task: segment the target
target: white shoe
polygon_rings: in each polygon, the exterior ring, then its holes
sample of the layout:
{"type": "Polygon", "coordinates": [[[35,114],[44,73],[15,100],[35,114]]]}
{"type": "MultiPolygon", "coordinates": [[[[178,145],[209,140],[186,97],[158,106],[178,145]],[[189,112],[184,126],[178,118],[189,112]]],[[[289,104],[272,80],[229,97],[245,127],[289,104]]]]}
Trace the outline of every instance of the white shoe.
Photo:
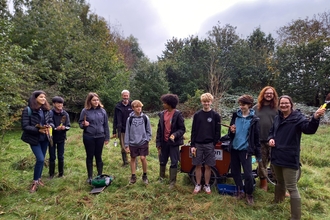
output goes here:
{"type": "Polygon", "coordinates": [[[204,190],[207,194],[211,194],[211,191],[209,183],[208,185],[204,185],[203,190],[204,188],[204,190]]]}
{"type": "Polygon", "coordinates": [[[196,185],[194,189],[193,194],[196,194],[200,192],[201,190],[201,185],[200,184],[196,184],[196,185]]]}

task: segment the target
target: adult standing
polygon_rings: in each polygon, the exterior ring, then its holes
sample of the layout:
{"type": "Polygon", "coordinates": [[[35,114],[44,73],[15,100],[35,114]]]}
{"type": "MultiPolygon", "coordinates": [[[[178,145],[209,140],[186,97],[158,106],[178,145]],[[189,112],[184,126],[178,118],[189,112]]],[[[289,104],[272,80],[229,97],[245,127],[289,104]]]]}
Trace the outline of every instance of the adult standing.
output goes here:
{"type": "Polygon", "coordinates": [[[299,110],[293,110],[293,102],[290,96],[284,95],[279,98],[279,114],[275,117],[274,122],[269,134],[269,146],[272,147],[271,152],[271,162],[275,172],[277,181],[275,188],[275,202],[279,203],[283,201],[285,197],[285,191],[288,190],[290,195],[291,219],[301,219],[301,198],[297,186],[297,176],[299,171],[300,161],[300,145],[302,133],[307,134],[313,134],[317,131],[320,121],[320,117],[324,115],[326,109],[320,108],[315,112],[309,121],[299,110]]]}
{"type": "Polygon", "coordinates": [[[129,100],[130,96],[130,92],[127,90],[123,90],[121,93],[122,100],[116,104],[115,108],[113,124],[113,137],[115,137],[119,138],[119,142],[121,147],[121,151],[123,163],[123,166],[127,166],[128,164],[127,158],[127,154],[125,150],[124,138],[125,136],[126,123],[127,119],[132,111],[133,111],[131,105],[132,100],[129,100]]]}
{"type": "Polygon", "coordinates": [[[278,113],[277,107],[278,105],[278,95],[274,87],[269,86],[265,86],[260,92],[258,98],[258,102],[253,108],[257,117],[259,117],[260,131],[259,136],[261,148],[260,147],[262,161],[259,163],[258,170],[260,181],[260,188],[267,192],[267,181],[266,176],[263,175],[262,169],[266,171],[270,161],[270,148],[268,144],[268,139],[269,131],[273,123],[275,117],[278,113]]]}
{"type": "Polygon", "coordinates": [[[44,186],[44,184],[41,180],[42,170],[43,172],[44,161],[48,145],[49,145],[50,130],[54,126],[50,112],[50,106],[46,99],[46,92],[39,90],[33,92],[29,100],[28,106],[23,110],[22,115],[22,119],[21,123],[23,131],[21,139],[30,145],[31,149],[35,156],[36,160],[34,172],[33,182],[29,192],[33,193],[37,190],[38,186],[44,186]]]}
{"type": "Polygon", "coordinates": [[[85,102],[84,108],[81,112],[80,117],[78,122],[81,129],[83,129],[83,142],[85,147],[86,155],[86,164],[88,176],[87,182],[90,183],[93,177],[93,158],[95,157],[98,175],[101,175],[103,171],[103,165],[102,156],[103,146],[109,144],[110,132],[108,122],[108,117],[106,112],[100,100],[98,95],[92,92],[87,95],[85,102]]]}

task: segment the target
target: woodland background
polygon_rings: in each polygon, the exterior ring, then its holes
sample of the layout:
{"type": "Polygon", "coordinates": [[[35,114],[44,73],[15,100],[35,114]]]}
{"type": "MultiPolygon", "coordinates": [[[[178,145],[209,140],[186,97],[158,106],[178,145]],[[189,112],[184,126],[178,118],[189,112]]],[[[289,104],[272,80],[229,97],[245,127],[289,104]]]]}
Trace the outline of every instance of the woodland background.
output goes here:
{"type": "Polygon", "coordinates": [[[265,33],[259,28],[253,29],[247,38],[242,39],[234,26],[227,24],[216,23],[203,39],[192,35],[183,39],[173,38],[167,40],[165,49],[155,62],[151,62],[141,49],[137,39],[133,36],[125,37],[102,17],[90,12],[90,7],[85,0],[13,0],[14,11],[8,10],[8,0],[0,0],[0,119],[1,117],[0,130],[3,134],[19,121],[22,109],[27,103],[28,98],[32,91],[39,89],[46,91],[48,98],[57,95],[65,97],[65,107],[74,121],[83,107],[86,94],[91,91],[98,93],[109,115],[113,114],[114,105],[120,98],[120,90],[130,89],[132,99],[140,99],[144,104],[144,111],[153,112],[161,110],[159,98],[162,94],[170,92],[178,95],[182,104],[180,107],[186,116],[190,116],[199,106],[198,96],[203,92],[210,92],[216,97],[215,108],[222,109],[224,104],[236,102],[237,96],[247,92],[256,98],[260,90],[267,85],[273,85],[280,95],[287,94],[293,97],[294,101],[313,107],[323,104],[326,94],[330,92],[330,12],[321,12],[311,18],[292,20],[277,30],[277,38],[265,33]]]}

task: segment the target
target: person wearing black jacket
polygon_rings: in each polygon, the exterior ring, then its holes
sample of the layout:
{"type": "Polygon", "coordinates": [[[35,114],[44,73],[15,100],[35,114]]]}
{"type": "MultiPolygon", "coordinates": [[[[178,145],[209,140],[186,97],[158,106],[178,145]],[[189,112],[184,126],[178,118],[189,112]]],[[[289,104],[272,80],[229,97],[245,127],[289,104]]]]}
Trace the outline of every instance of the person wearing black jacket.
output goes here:
{"type": "Polygon", "coordinates": [[[34,173],[33,182],[29,192],[33,193],[37,191],[38,186],[44,186],[44,184],[41,180],[42,170],[43,172],[44,161],[48,145],[49,145],[51,130],[54,126],[52,118],[50,112],[50,106],[46,99],[46,92],[39,90],[33,92],[29,100],[28,106],[23,110],[22,115],[22,119],[21,123],[23,131],[21,139],[25,142],[29,144],[36,158],[36,163],[34,169],[34,173]]]}
{"type": "Polygon", "coordinates": [[[170,168],[170,188],[173,188],[176,182],[177,172],[178,163],[180,154],[179,150],[179,146],[183,144],[183,136],[186,130],[182,114],[176,107],[179,101],[178,96],[174,94],[166,94],[161,96],[161,100],[163,104],[165,110],[158,114],[160,118],[157,129],[156,145],[158,150],[160,166],[160,180],[165,179],[166,166],[169,156],[171,161],[170,168]]]}
{"type": "Polygon", "coordinates": [[[326,109],[320,108],[314,113],[312,118],[309,120],[298,110],[294,110],[292,98],[286,95],[284,95],[279,98],[279,114],[275,117],[273,125],[269,133],[268,142],[271,148],[271,163],[275,171],[277,183],[275,187],[275,191],[274,195],[276,204],[284,201],[286,189],[289,191],[290,197],[291,219],[301,219],[301,198],[297,186],[297,175],[299,171],[300,161],[300,142],[302,133],[307,134],[313,134],[317,131],[320,121],[320,117],[324,115],[326,109]]]}
{"type": "Polygon", "coordinates": [[[64,173],[64,149],[66,138],[66,133],[70,128],[70,121],[68,113],[63,109],[64,100],[62,97],[56,96],[52,98],[53,108],[51,111],[52,115],[52,118],[55,126],[53,132],[53,146],[49,146],[49,157],[50,155],[49,164],[49,177],[50,179],[54,177],[55,170],[56,152],[57,150],[58,166],[58,177],[62,177],[64,173]]]}
{"type": "Polygon", "coordinates": [[[114,113],[113,128],[113,134],[112,138],[119,138],[119,142],[121,147],[121,151],[123,163],[123,167],[128,165],[127,156],[125,149],[124,141],[126,125],[127,118],[128,118],[130,114],[133,110],[131,106],[131,100],[129,100],[130,96],[130,94],[128,90],[124,90],[121,92],[122,100],[116,104],[114,113]]]}

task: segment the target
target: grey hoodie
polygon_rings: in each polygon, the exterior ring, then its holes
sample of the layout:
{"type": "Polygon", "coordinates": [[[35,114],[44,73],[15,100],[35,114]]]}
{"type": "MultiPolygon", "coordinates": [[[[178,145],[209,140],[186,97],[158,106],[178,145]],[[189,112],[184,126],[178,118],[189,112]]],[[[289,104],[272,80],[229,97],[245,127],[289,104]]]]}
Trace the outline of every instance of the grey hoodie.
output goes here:
{"type": "Polygon", "coordinates": [[[152,134],[149,117],[145,115],[147,119],[147,125],[145,125],[145,122],[143,117],[141,117],[145,114],[141,112],[140,116],[136,116],[134,112],[131,112],[129,117],[126,122],[126,124],[125,141],[124,139],[125,146],[137,147],[142,145],[151,140],[152,134]],[[129,122],[131,117],[132,117],[132,123],[129,122]]]}

